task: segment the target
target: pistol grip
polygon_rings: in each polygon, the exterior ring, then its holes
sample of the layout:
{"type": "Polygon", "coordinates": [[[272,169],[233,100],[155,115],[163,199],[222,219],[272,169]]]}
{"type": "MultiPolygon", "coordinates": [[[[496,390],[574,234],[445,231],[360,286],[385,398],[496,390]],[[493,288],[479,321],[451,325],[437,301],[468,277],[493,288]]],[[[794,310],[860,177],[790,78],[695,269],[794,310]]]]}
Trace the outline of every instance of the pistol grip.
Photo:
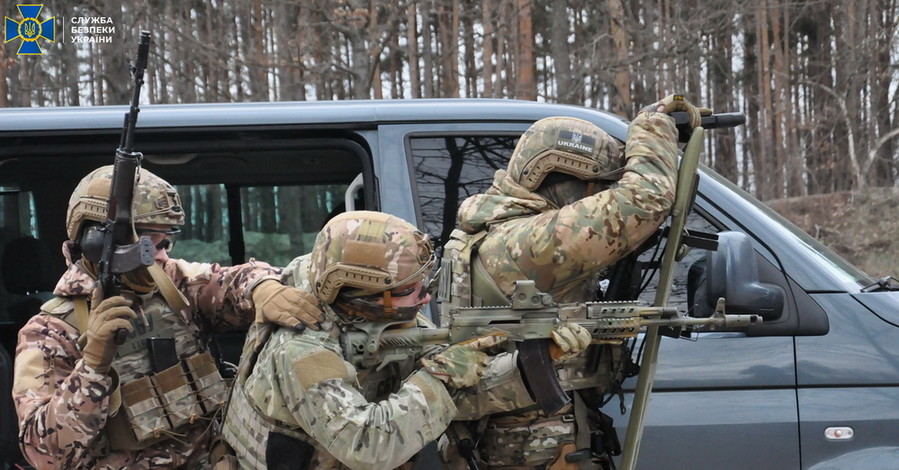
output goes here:
{"type": "Polygon", "coordinates": [[[551,416],[572,400],[563,389],[559,381],[549,353],[549,346],[550,340],[545,338],[527,340],[517,343],[517,348],[519,352],[519,367],[525,380],[525,384],[538,405],[546,416],[551,416]]]}
{"type": "Polygon", "coordinates": [[[124,328],[119,328],[115,334],[114,340],[116,345],[120,345],[124,344],[127,339],[128,335],[128,330],[124,328]]]}

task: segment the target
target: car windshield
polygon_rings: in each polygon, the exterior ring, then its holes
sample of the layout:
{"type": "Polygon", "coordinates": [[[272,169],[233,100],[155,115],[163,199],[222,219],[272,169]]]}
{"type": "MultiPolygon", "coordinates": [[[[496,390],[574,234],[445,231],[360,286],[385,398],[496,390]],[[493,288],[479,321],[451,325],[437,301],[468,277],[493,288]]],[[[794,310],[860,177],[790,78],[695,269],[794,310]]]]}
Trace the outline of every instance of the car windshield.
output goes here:
{"type": "MultiPolygon", "coordinates": [[[[703,165],[703,175],[726,187],[769,219],[771,220],[764,224],[765,230],[785,232],[785,238],[790,238],[794,241],[793,245],[797,247],[803,247],[821,261],[817,266],[827,268],[830,275],[845,283],[864,286],[872,283],[874,279],[870,276],[837,254],[766,205],[750,195],[744,190],[703,165]]],[[[782,259],[791,275],[798,282],[810,291],[819,290],[814,279],[807,278],[799,273],[802,269],[787,259],[782,259]]]]}

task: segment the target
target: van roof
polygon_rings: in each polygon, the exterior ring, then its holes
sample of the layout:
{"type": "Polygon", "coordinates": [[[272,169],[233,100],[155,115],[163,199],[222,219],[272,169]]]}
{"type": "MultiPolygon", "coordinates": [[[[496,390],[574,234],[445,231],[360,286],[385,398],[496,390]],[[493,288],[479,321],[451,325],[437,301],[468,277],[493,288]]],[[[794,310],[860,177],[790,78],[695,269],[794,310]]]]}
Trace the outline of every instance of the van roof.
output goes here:
{"type": "MultiPolygon", "coordinates": [[[[580,106],[555,104],[518,100],[480,99],[452,99],[361,100],[327,101],[221,103],[142,105],[138,123],[139,128],[165,128],[199,126],[208,127],[258,125],[323,124],[365,127],[388,123],[435,122],[463,121],[470,122],[509,121],[532,122],[547,116],[566,115],[591,121],[605,128],[618,128],[626,120],[614,114],[580,106]]],[[[54,131],[104,129],[121,129],[127,106],[0,108],[0,133],[50,130],[54,131]]]]}

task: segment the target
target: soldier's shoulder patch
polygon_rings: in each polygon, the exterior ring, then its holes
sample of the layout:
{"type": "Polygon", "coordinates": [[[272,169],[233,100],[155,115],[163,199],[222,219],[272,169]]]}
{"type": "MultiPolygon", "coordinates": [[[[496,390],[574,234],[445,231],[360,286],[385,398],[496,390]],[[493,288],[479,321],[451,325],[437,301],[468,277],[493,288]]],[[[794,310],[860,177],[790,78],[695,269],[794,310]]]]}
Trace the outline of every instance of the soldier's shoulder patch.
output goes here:
{"type": "Polygon", "coordinates": [[[321,349],[301,357],[293,361],[291,365],[294,376],[305,391],[313,385],[329,379],[345,379],[349,377],[349,373],[346,365],[342,358],[332,351],[321,349]]]}
{"type": "Polygon", "coordinates": [[[62,316],[71,312],[74,310],[74,303],[71,299],[57,296],[41,305],[41,311],[56,316],[62,316]]]}

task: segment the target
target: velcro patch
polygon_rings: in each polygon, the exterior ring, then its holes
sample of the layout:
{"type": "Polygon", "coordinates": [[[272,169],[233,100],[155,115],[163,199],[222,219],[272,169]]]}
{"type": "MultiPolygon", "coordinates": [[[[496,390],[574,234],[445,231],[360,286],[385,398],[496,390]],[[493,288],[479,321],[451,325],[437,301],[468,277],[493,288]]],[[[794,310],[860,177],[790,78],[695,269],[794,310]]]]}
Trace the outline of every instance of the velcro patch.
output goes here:
{"type": "Polygon", "coordinates": [[[48,368],[48,366],[44,359],[44,354],[38,349],[25,349],[18,353],[15,359],[13,393],[19,393],[29,390],[41,388],[44,384],[43,376],[48,368]]]}
{"type": "Polygon", "coordinates": [[[342,256],[343,256],[342,262],[352,265],[386,268],[385,263],[387,246],[383,243],[375,243],[352,240],[348,240],[343,250],[342,256]]]}
{"type": "Polygon", "coordinates": [[[312,386],[323,381],[330,379],[346,379],[349,375],[345,364],[342,358],[332,351],[324,350],[320,350],[293,361],[292,366],[294,376],[304,390],[308,390],[312,386]]]}
{"type": "Polygon", "coordinates": [[[596,141],[593,137],[587,136],[581,133],[564,130],[559,132],[558,140],[555,147],[562,150],[572,151],[588,155],[592,155],[595,150],[596,141]]]}

